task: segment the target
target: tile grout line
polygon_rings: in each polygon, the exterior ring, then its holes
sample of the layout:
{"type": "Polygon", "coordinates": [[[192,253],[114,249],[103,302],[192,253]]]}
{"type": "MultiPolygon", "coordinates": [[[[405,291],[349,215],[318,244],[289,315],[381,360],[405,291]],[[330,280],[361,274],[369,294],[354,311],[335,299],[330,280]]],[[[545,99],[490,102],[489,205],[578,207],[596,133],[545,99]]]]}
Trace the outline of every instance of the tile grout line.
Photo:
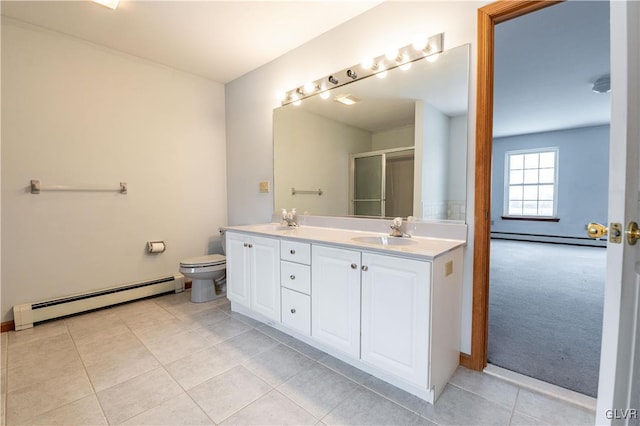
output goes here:
{"type": "Polygon", "coordinates": [[[88,373],[86,365],[79,351],[75,340],[64,317],[55,321],[61,321],[65,328],[67,333],[66,333],[70,338],[77,355],[83,367],[84,373],[91,388],[92,392],[90,395],[86,395],[72,401],[70,401],[60,406],[39,414],[30,418],[26,420],[26,422],[39,416],[45,415],[61,408],[68,406],[85,398],[92,395],[96,398],[102,414],[104,420],[108,425],[108,421],[104,412],[104,410],[97,396],[94,385],[88,373]]]}
{"type": "Polygon", "coordinates": [[[515,398],[509,419],[509,425],[511,425],[513,420],[514,415],[516,411],[515,408],[518,401],[518,398],[520,394],[520,388],[518,388],[516,394],[516,398],[515,398]]]}
{"type": "MultiPolygon", "coordinates": [[[[143,345],[152,355],[159,363],[164,370],[178,385],[182,389],[184,393],[200,410],[211,422],[214,426],[217,424],[209,415],[199,403],[190,395],[188,390],[183,387],[170,372],[166,369],[165,365],[158,360],[153,353],[141,340],[141,342],[143,345]]],[[[171,314],[174,318],[178,318],[173,313],[163,307],[162,308],[166,311],[171,314]]],[[[200,350],[203,351],[218,344],[214,344],[209,347],[200,350]]],[[[143,412],[144,413],[156,407],[153,407],[143,412]]],[[[226,312],[222,311],[226,316],[226,312]]],[[[135,337],[139,340],[138,336],[135,337]]],[[[226,372],[230,370],[225,370],[226,372]]],[[[200,383],[201,384],[207,381],[200,383]]],[[[139,413],[139,415],[143,413],[139,413]]],[[[218,376],[213,376],[216,377],[218,376]]],[[[196,385],[197,386],[200,384],[196,385]]]]}
{"type": "MultiPolygon", "coordinates": [[[[486,401],[512,411],[515,409],[515,404],[517,397],[514,401],[513,406],[510,407],[510,405],[501,403],[496,401],[494,401],[483,395],[475,391],[466,388],[461,385],[450,382],[446,384],[455,387],[465,392],[470,393],[483,399],[486,401]]],[[[520,388],[516,386],[517,390],[516,396],[519,394],[520,388]]]]}
{"type": "MultiPolygon", "coordinates": [[[[153,369],[130,378],[103,390],[107,390],[141,376],[149,372],[161,368],[178,386],[186,396],[190,398],[211,421],[215,425],[215,421],[209,417],[209,416],[189,394],[187,390],[182,386],[166,368],[165,364],[160,361],[153,352],[139,337],[126,321],[125,321],[116,313],[119,318],[135,338],[150,354],[158,363],[159,367],[153,369]]],[[[126,419],[119,422],[121,424],[137,416],[152,410],[171,399],[175,397],[173,395],[165,400],[161,401],[153,407],[151,407],[126,419]]],[[[157,301],[153,301],[154,304],[169,314],[175,319],[180,320],[175,314],[167,309],[163,306],[157,303],[157,301]]],[[[180,359],[172,361],[173,362],[180,360],[180,359]]],[[[182,333],[182,331],[176,334],[182,333]]],[[[110,425],[111,423],[107,420],[110,425]]],[[[201,349],[205,350],[206,348],[201,349]]]]}

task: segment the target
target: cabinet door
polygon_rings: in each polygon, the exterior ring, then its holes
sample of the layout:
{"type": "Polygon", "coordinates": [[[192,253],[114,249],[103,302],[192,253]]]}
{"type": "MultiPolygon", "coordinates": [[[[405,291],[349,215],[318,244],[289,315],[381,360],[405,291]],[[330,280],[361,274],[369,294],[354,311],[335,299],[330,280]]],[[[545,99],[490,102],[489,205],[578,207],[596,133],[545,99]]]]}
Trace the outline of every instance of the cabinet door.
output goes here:
{"type": "Polygon", "coordinates": [[[360,353],[360,252],[323,246],[312,245],[312,338],[335,348],[354,357],[359,357],[360,353]]]}
{"type": "Polygon", "coordinates": [[[249,244],[252,280],[251,295],[251,308],[255,311],[275,321],[280,322],[281,311],[280,306],[280,241],[276,239],[260,237],[251,237],[249,244]]]}
{"type": "Polygon", "coordinates": [[[250,288],[251,277],[249,269],[249,251],[247,246],[248,242],[248,236],[241,234],[226,232],[226,258],[227,280],[227,297],[232,301],[247,307],[251,307],[250,288]]]}
{"type": "Polygon", "coordinates": [[[362,253],[362,360],[422,387],[428,387],[430,302],[430,276],[431,266],[429,262],[385,256],[369,253],[362,253]]]}

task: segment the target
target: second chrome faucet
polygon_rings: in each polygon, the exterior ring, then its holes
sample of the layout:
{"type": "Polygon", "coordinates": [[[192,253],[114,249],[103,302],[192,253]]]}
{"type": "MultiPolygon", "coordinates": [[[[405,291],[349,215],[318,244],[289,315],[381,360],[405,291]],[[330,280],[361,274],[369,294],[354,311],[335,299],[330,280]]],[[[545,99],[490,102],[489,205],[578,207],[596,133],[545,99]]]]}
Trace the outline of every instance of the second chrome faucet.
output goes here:
{"type": "Polygon", "coordinates": [[[390,227],[391,229],[389,236],[396,237],[400,237],[411,238],[411,235],[406,233],[402,231],[402,217],[398,217],[392,220],[394,221],[390,227]]]}

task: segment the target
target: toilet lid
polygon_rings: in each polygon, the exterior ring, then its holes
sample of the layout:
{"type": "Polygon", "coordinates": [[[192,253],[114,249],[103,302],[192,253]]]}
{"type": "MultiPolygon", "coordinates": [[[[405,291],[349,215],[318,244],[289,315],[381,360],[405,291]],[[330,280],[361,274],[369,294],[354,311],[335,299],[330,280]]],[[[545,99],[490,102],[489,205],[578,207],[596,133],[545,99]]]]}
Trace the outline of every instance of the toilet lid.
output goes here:
{"type": "Polygon", "coordinates": [[[218,254],[212,254],[214,255],[209,255],[189,258],[181,261],[180,265],[184,267],[203,267],[220,265],[226,263],[226,256],[218,254]]]}

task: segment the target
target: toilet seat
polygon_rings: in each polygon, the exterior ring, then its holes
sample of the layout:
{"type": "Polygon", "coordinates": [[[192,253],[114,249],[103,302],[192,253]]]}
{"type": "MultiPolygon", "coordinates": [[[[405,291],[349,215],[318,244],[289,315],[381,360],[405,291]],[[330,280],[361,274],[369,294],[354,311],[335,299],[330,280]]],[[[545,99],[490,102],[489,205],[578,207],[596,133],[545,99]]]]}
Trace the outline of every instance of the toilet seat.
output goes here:
{"type": "Polygon", "coordinates": [[[185,259],[180,262],[180,267],[193,269],[210,267],[214,266],[218,266],[226,264],[226,256],[218,254],[212,254],[214,255],[199,256],[185,259]]]}

